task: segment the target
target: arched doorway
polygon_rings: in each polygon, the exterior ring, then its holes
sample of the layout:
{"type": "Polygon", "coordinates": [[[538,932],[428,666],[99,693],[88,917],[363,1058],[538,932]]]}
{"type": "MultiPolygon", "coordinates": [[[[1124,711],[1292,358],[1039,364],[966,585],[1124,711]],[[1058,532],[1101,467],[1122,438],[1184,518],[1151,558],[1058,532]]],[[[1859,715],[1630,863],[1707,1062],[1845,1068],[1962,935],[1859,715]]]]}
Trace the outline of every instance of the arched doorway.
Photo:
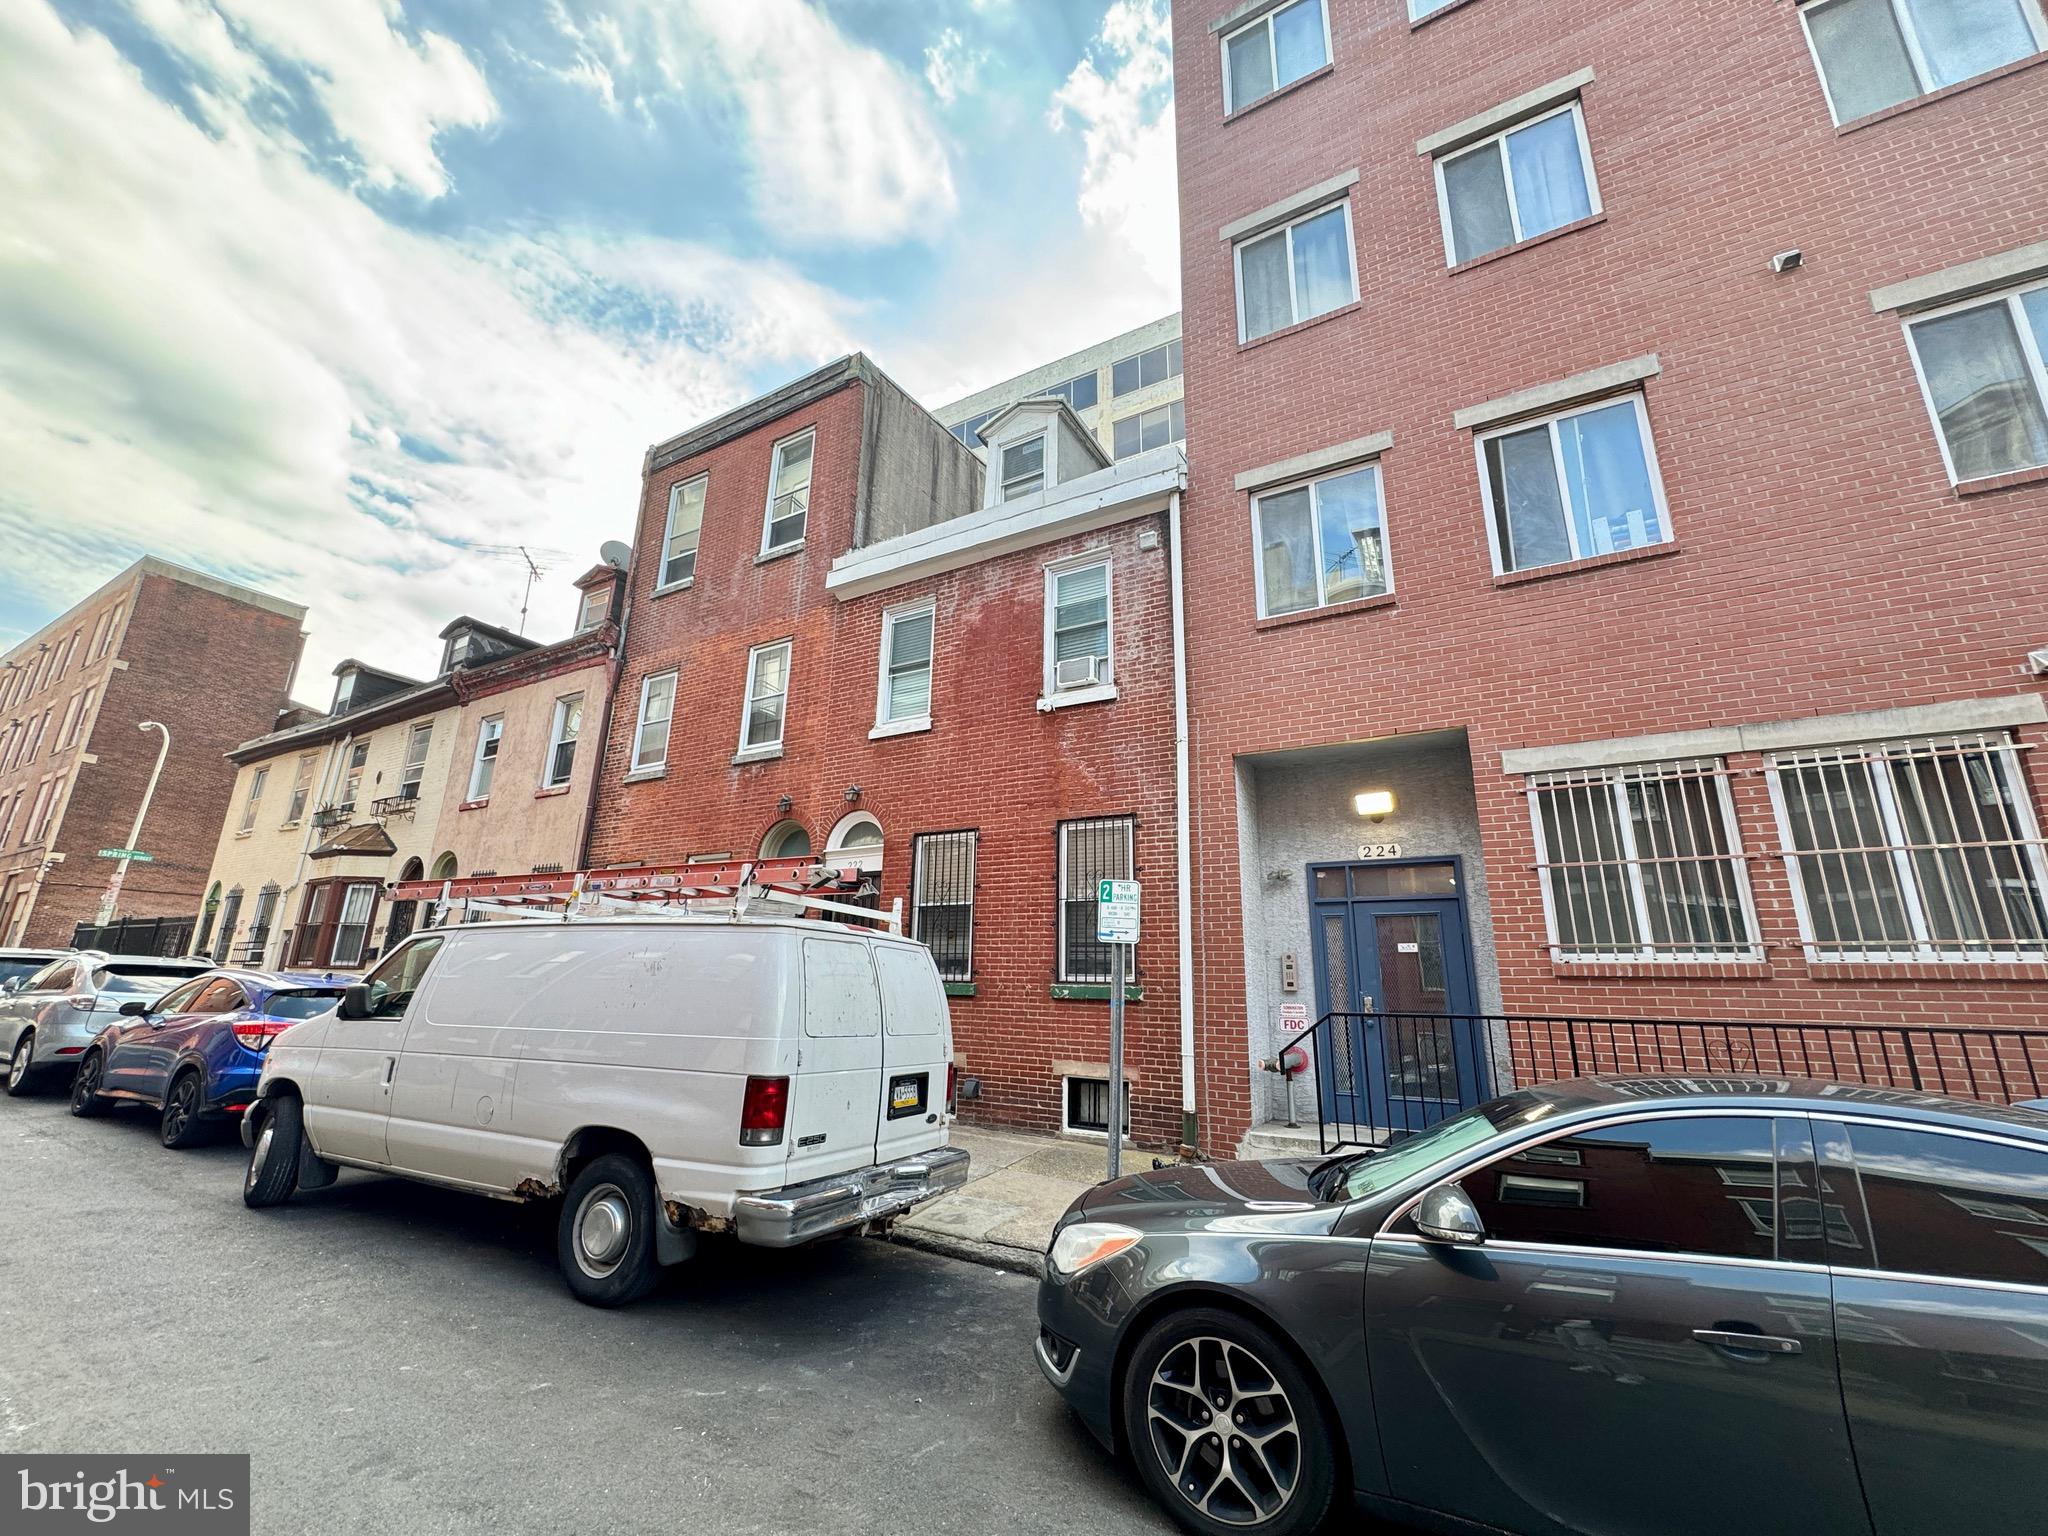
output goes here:
{"type": "MultiPolygon", "coordinates": [[[[457,861],[452,851],[447,851],[437,858],[428,877],[436,883],[446,882],[457,878],[457,861]]],[[[443,918],[437,901],[424,902],[423,920],[421,926],[430,927],[438,925],[443,918]]]]}
{"type": "Polygon", "coordinates": [[[870,813],[859,811],[844,816],[834,827],[827,842],[824,862],[839,869],[851,868],[863,872],[860,893],[852,899],[855,904],[880,910],[880,885],[883,860],[883,832],[879,821],[870,813]]]}
{"type": "MultiPolygon", "coordinates": [[[[388,953],[413,932],[418,916],[419,903],[407,900],[393,902],[387,929],[384,952],[388,953]]],[[[416,857],[406,861],[398,877],[399,882],[416,881],[423,878],[424,868],[421,860],[416,857]]]]}
{"type": "Polygon", "coordinates": [[[194,955],[205,955],[209,953],[208,946],[216,917],[222,897],[222,886],[217,880],[212,885],[205,897],[196,939],[193,943],[191,951],[194,955]]]}
{"type": "Polygon", "coordinates": [[[808,830],[799,822],[785,819],[771,827],[761,842],[759,856],[764,859],[776,859],[808,857],[812,851],[808,830]]]}

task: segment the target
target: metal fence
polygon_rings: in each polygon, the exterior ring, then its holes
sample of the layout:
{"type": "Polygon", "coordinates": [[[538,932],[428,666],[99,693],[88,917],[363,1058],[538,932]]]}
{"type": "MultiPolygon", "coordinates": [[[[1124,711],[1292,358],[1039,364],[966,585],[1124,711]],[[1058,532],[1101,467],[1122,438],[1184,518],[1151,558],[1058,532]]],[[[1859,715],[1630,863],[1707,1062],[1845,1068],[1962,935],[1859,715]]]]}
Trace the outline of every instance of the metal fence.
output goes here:
{"type": "Polygon", "coordinates": [[[185,956],[191,952],[197,916],[169,918],[126,918],[104,925],[81,923],[76,926],[72,939],[73,948],[105,951],[110,953],[167,957],[185,956]]]}

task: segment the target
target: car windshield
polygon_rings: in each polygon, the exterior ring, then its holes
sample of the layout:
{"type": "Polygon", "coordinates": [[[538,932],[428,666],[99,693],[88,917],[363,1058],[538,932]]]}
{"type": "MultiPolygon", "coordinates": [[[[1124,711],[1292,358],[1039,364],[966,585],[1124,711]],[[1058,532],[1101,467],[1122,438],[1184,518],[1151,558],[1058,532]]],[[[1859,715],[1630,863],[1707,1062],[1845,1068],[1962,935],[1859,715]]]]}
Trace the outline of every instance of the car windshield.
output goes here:
{"type": "Polygon", "coordinates": [[[156,997],[180,983],[189,980],[197,973],[189,971],[173,971],[161,972],[103,969],[93,972],[92,980],[95,990],[104,995],[156,997]]]}
{"type": "Polygon", "coordinates": [[[1385,1150],[1363,1157],[1344,1169],[1333,1195],[1349,1201],[1367,1198],[1390,1189],[1435,1164],[1471,1150],[1549,1115],[1552,1105],[1530,1095],[1517,1093],[1504,1096],[1463,1112],[1385,1150]]]}
{"type": "Polygon", "coordinates": [[[281,992],[272,994],[262,1010],[266,1016],[279,1019],[300,1020],[310,1018],[334,1008],[341,995],[341,990],[315,991],[281,992]]]}

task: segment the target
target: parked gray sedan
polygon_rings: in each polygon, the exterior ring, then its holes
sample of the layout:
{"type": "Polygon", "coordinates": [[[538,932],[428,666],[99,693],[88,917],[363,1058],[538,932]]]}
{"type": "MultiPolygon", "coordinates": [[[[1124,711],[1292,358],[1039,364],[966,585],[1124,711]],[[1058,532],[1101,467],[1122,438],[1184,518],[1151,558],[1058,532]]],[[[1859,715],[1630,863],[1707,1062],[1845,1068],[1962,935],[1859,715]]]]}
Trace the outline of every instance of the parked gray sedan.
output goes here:
{"type": "Polygon", "coordinates": [[[53,1072],[74,1070],[87,1045],[118,1015],[121,1004],[136,998],[152,1000],[180,982],[212,969],[211,961],[113,955],[82,950],[57,957],[0,997],[0,1048],[7,1063],[4,1085],[9,1096],[22,1096],[53,1072]]]}
{"type": "Polygon", "coordinates": [[[1189,1531],[1307,1533],[1341,1500],[1396,1519],[1525,1533],[1872,1535],[2039,1530],[2048,1506],[2048,1115],[1911,1093],[1814,1082],[1620,1079],[1563,1083],[1509,1094],[1383,1151],[1320,1163],[1181,1165],[1092,1189],[1060,1221],[1040,1292],[1039,1366],[1104,1443],[1127,1450],[1155,1496],[1189,1531]]]}

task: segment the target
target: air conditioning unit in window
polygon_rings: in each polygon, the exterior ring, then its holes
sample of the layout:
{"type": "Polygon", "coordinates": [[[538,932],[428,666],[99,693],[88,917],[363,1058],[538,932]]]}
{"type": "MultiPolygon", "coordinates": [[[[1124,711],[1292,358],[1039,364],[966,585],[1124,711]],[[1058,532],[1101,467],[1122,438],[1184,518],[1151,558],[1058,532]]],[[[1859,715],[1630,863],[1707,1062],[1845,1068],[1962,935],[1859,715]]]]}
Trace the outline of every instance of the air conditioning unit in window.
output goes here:
{"type": "Polygon", "coordinates": [[[1091,654],[1059,660],[1054,664],[1054,690],[1062,692],[1095,686],[1102,681],[1106,658],[1091,654]]]}

